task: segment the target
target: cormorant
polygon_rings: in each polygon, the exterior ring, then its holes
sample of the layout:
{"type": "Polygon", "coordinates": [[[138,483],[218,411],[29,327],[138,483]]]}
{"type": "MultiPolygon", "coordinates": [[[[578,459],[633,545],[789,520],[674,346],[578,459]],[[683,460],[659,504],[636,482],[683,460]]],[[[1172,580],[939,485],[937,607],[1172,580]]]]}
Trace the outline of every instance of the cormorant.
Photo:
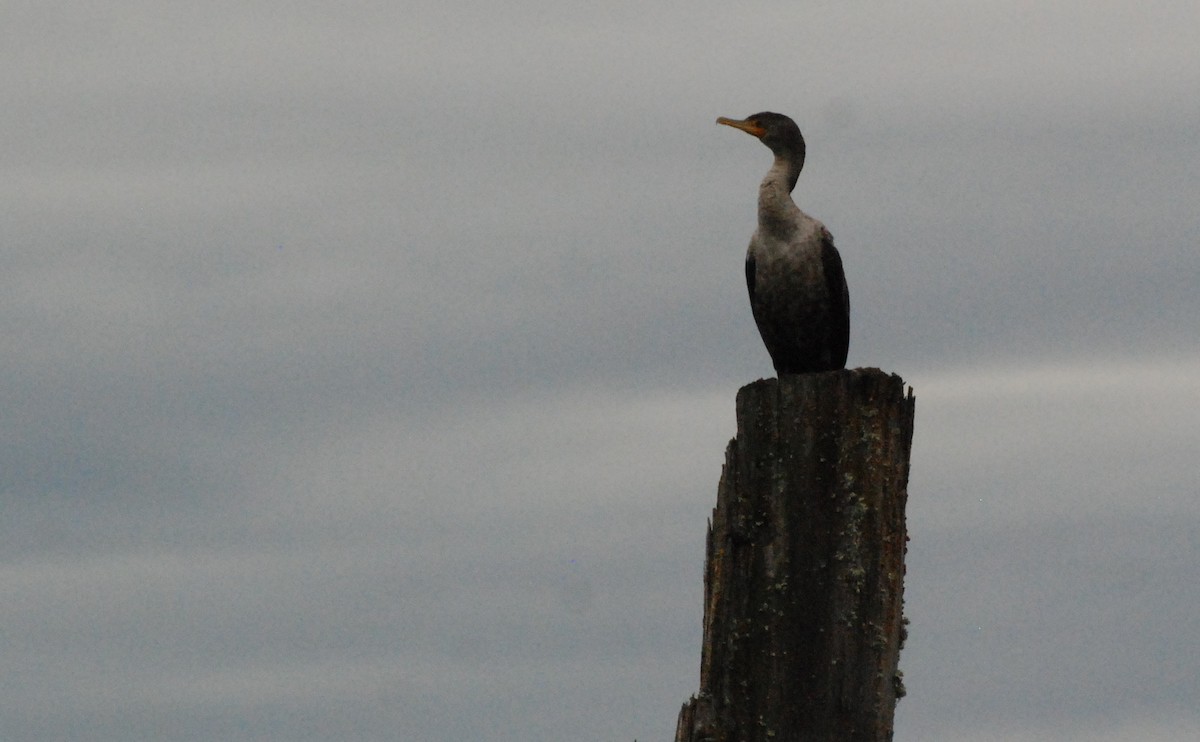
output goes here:
{"type": "Polygon", "coordinates": [[[849,298],[840,256],[833,243],[832,236],[822,223],[801,211],[790,197],[805,161],[806,145],[800,131],[792,119],[779,113],[761,112],[742,120],[718,118],[717,123],[740,129],[760,139],[773,153],[776,159],[759,187],[758,224],[747,250],[745,270],[753,316],[778,375],[826,371],[845,368],[849,336],[849,298]]]}

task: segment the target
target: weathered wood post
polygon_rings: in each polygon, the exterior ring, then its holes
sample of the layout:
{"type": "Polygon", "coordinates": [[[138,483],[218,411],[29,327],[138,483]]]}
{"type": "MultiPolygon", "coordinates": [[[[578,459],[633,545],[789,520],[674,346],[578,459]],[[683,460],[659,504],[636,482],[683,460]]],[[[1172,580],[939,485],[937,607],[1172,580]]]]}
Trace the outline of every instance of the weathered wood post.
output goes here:
{"type": "Polygon", "coordinates": [[[703,643],[699,694],[682,706],[675,742],[883,742],[892,739],[894,706],[903,691],[897,660],[905,634],[902,601],[906,541],[905,508],[915,400],[900,378],[872,368],[764,379],[741,388],[737,396],[737,436],[729,444],[707,541],[703,643]]]}

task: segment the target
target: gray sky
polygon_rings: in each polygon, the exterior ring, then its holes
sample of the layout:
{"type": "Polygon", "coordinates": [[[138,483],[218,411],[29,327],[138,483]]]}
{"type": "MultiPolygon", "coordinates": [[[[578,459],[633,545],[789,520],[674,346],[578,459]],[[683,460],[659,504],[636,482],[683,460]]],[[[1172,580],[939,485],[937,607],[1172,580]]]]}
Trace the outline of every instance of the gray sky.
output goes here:
{"type": "Polygon", "coordinates": [[[10,2],[0,8],[2,207],[0,534],[0,739],[117,741],[248,740],[609,741],[670,739],[679,705],[698,687],[703,546],[738,387],[772,372],[746,304],[741,265],[768,150],[713,120],[767,109],[792,114],[806,134],[810,154],[795,197],[832,230],[845,262],[853,305],[850,362],[903,375],[918,397],[909,511],[908,644],[901,658],[909,693],[897,709],[898,742],[1167,741],[1200,737],[1200,477],[1200,179],[1200,7],[1193,2],[619,3],[480,3],[10,2]]]}

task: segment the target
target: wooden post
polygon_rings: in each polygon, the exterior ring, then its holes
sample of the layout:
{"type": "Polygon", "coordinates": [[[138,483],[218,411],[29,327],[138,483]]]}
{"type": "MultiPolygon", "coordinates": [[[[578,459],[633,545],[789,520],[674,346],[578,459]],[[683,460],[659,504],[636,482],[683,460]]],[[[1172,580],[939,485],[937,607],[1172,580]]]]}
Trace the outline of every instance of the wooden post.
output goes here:
{"type": "Polygon", "coordinates": [[[741,388],[737,396],[737,436],[729,444],[707,541],[704,624],[699,694],[682,706],[675,742],[884,742],[892,739],[894,706],[904,692],[897,661],[905,634],[902,601],[906,541],[905,506],[915,400],[900,378],[872,368],[764,379],[741,388]]]}

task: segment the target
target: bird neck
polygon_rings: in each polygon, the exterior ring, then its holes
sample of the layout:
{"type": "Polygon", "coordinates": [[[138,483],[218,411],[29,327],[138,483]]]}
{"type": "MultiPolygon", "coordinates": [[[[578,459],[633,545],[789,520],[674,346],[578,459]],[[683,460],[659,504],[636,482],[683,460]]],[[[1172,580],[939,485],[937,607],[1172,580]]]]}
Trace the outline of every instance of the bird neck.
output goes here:
{"type": "Polygon", "coordinates": [[[760,186],[758,209],[760,225],[769,229],[776,230],[782,225],[794,224],[796,215],[799,211],[791,196],[791,192],[796,184],[801,168],[793,158],[776,157],[775,162],[764,178],[760,186]]]}

